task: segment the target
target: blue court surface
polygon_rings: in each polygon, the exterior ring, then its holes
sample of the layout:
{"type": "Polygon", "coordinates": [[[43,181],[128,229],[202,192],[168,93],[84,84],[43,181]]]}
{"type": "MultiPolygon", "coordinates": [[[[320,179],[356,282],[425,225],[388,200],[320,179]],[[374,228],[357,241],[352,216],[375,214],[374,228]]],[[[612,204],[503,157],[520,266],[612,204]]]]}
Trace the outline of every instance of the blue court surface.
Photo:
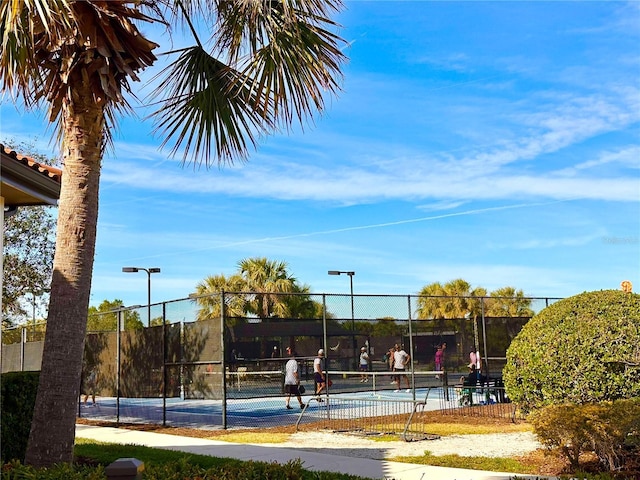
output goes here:
{"type": "MultiPolygon", "coordinates": [[[[285,409],[285,396],[226,400],[226,421],[229,428],[239,427],[252,428],[292,425],[296,423],[302,413],[301,423],[308,423],[330,418],[356,418],[408,413],[412,412],[416,401],[418,410],[436,410],[442,408],[442,388],[423,388],[413,392],[385,390],[373,392],[360,392],[344,394],[332,394],[328,397],[322,397],[322,403],[309,395],[303,395],[302,400],[307,406],[303,413],[295,397],[291,398],[292,409],[285,409]]],[[[164,424],[174,426],[217,429],[223,427],[223,405],[221,400],[183,400],[176,398],[128,398],[98,397],[96,406],[81,404],[79,414],[81,418],[114,422],[164,424]]]]}

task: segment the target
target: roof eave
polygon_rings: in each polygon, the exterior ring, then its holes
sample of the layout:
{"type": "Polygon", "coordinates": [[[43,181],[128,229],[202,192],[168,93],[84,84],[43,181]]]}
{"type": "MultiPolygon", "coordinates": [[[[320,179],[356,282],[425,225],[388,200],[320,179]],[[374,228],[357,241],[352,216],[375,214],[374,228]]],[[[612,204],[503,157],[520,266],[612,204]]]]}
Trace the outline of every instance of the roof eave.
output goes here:
{"type": "Polygon", "coordinates": [[[61,184],[61,170],[41,164],[27,157],[18,158],[16,152],[8,152],[1,144],[0,153],[1,158],[0,173],[3,189],[0,193],[5,199],[5,207],[35,205],[57,205],[60,194],[61,184]],[[20,192],[20,195],[10,195],[6,192],[20,192]]]}

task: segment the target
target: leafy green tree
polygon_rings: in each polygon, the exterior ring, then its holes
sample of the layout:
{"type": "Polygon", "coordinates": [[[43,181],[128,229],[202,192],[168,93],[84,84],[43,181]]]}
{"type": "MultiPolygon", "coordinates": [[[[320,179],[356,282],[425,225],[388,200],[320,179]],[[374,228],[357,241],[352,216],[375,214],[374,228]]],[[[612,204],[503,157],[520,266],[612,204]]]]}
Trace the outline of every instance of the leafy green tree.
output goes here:
{"type": "Polygon", "coordinates": [[[4,236],[4,248],[3,303],[3,317],[15,323],[20,320],[24,321],[32,316],[25,306],[32,304],[34,311],[41,306],[43,298],[47,297],[51,279],[55,244],[55,218],[52,207],[32,206],[19,208],[16,213],[5,219],[4,236]]]}
{"type": "Polygon", "coordinates": [[[369,336],[373,334],[374,330],[374,323],[366,321],[355,321],[354,324],[354,331],[356,334],[369,336]]]}
{"type": "Polygon", "coordinates": [[[336,26],[329,16],[342,7],[338,0],[301,0],[294,2],[240,2],[192,0],[160,0],[151,3],[128,0],[93,1],[57,0],[4,0],[0,5],[0,74],[3,90],[28,107],[48,106],[49,120],[55,124],[64,166],[50,302],[40,384],[25,462],[42,468],[73,459],[76,407],[80,382],[98,218],[98,187],[103,154],[119,114],[132,111],[122,92],[131,92],[130,80],[139,81],[137,74],[157,61],[154,51],[159,45],[142,35],[135,23],[158,21],[171,31],[173,26],[187,25],[194,38],[194,46],[175,50],[176,59],[166,70],[156,92],[156,126],[165,143],[173,142],[172,153],[184,151],[184,161],[229,163],[246,157],[261,135],[276,132],[298,120],[302,123],[324,108],[323,94],[337,92],[344,57],[340,49],[343,39],[331,32],[336,26]],[[212,50],[206,50],[193,25],[201,19],[212,50]]]}
{"type": "MultiPolygon", "coordinates": [[[[3,326],[9,326],[28,319],[34,319],[37,311],[46,306],[51,279],[55,246],[56,218],[54,207],[36,206],[20,207],[15,214],[5,217],[3,254],[4,258],[3,289],[2,294],[3,326]]],[[[38,162],[49,165],[57,165],[58,161],[40,154],[33,143],[17,142],[10,140],[2,140],[5,146],[32,158],[38,162]]]]}
{"type": "MultiPolygon", "coordinates": [[[[117,331],[117,311],[121,309],[124,305],[122,300],[117,299],[110,301],[104,299],[98,307],[90,307],[88,317],[87,330],[91,332],[110,331],[117,331]]],[[[123,321],[125,330],[142,330],[144,326],[137,311],[128,309],[123,311],[123,321]]]]}
{"type": "Polygon", "coordinates": [[[502,372],[509,397],[527,411],[548,405],[567,403],[582,404],[640,396],[640,299],[640,295],[611,290],[582,293],[559,301],[542,310],[524,326],[507,350],[507,364],[502,372]]]}
{"type": "Polygon", "coordinates": [[[404,330],[402,326],[395,322],[396,318],[390,317],[385,317],[377,319],[373,326],[373,330],[371,333],[372,336],[397,336],[403,334],[404,330]]]}

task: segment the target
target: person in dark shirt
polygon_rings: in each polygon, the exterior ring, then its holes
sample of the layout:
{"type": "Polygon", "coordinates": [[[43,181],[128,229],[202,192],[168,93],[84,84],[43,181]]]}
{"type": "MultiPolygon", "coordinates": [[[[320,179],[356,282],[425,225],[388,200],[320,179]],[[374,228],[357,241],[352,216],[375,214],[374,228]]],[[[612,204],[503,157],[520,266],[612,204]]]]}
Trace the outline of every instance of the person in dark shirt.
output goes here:
{"type": "Polygon", "coordinates": [[[486,378],[477,368],[475,364],[474,365],[470,365],[469,369],[470,371],[466,378],[464,376],[464,385],[469,386],[474,386],[479,384],[483,384],[486,382],[486,378]]]}

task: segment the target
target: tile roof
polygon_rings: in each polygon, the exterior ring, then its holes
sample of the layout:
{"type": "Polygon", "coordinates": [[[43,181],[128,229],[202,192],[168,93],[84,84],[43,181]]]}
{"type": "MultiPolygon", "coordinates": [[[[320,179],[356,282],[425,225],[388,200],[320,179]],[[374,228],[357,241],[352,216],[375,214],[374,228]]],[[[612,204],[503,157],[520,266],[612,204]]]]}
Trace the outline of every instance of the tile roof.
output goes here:
{"type": "Polygon", "coordinates": [[[62,175],[62,170],[59,168],[43,164],[36,161],[32,158],[18,153],[8,148],[4,145],[0,143],[0,149],[3,154],[10,158],[15,160],[44,175],[60,183],[62,175]]]}
{"type": "Polygon", "coordinates": [[[0,193],[6,211],[12,211],[21,206],[38,205],[56,205],[60,196],[62,175],[62,169],[43,164],[30,157],[19,154],[0,143],[0,193]]]}

